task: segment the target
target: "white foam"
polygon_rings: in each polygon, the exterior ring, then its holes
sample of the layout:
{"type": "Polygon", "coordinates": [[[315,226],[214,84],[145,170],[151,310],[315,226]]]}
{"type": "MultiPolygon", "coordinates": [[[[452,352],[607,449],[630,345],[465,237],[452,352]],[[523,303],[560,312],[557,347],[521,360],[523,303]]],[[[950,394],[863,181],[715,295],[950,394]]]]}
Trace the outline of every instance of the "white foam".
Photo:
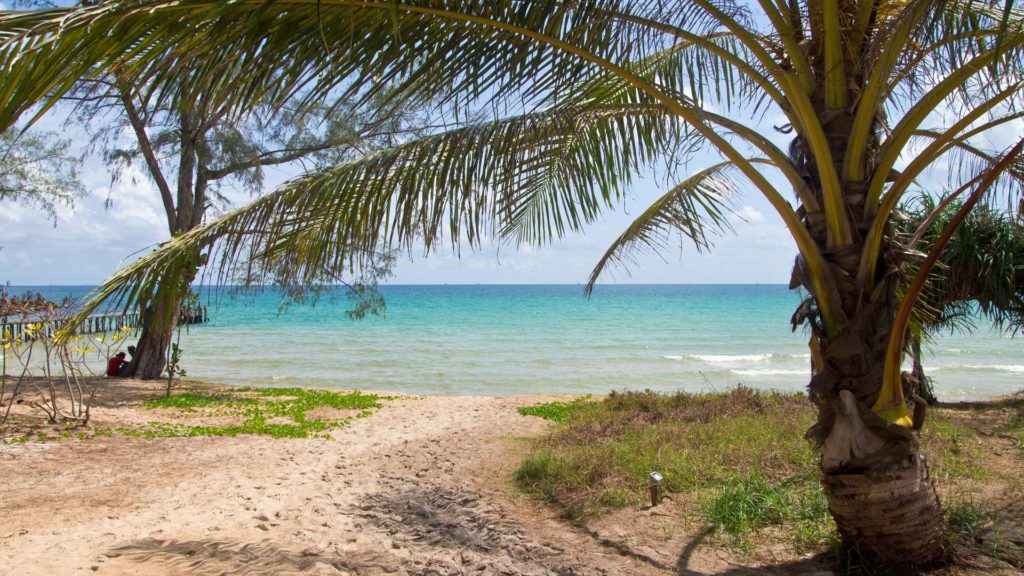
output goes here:
{"type": "Polygon", "coordinates": [[[662,357],[665,359],[677,361],[681,361],[684,360],[684,356],[676,355],[667,355],[662,357]]]}
{"type": "Polygon", "coordinates": [[[730,370],[731,373],[740,376],[781,376],[796,375],[809,376],[810,372],[809,368],[802,370],[780,369],[762,369],[740,370],[730,370]]]}
{"type": "Polygon", "coordinates": [[[722,363],[751,362],[766,361],[771,358],[772,354],[757,354],[755,355],[689,355],[686,357],[710,363],[722,363]]]}
{"type": "Polygon", "coordinates": [[[1024,373],[1024,365],[1018,365],[996,364],[991,365],[979,364],[967,364],[965,365],[954,365],[940,366],[929,369],[926,366],[926,372],[934,372],[946,370],[955,370],[959,369],[968,370],[979,370],[1014,373],[1024,373]]]}

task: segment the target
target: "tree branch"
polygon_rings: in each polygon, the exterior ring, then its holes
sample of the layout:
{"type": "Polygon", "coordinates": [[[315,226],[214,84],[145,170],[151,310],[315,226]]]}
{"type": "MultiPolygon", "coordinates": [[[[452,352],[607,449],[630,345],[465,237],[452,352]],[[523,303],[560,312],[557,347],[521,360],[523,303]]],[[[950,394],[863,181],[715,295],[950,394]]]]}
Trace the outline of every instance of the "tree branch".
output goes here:
{"type": "Polygon", "coordinates": [[[211,170],[207,176],[210,181],[218,180],[244,170],[265,166],[277,165],[294,161],[313,153],[329,149],[350,141],[350,138],[326,141],[314,146],[302,148],[285,149],[262,153],[250,161],[231,164],[219,169],[211,170]]]}
{"type": "Polygon", "coordinates": [[[169,229],[173,234],[175,227],[175,219],[176,213],[174,201],[168,184],[161,170],[153,148],[145,129],[145,124],[134,105],[128,92],[123,88],[119,87],[118,91],[127,116],[132,127],[136,134],[142,154],[160,193],[167,219],[169,229]]]}

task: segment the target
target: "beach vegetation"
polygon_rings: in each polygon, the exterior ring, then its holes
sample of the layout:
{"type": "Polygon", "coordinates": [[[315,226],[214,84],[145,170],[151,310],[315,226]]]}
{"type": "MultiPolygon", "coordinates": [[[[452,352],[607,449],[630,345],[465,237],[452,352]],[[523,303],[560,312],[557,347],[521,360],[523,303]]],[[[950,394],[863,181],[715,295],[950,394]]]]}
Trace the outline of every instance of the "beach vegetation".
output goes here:
{"type": "Polygon", "coordinates": [[[563,422],[574,412],[584,407],[590,402],[590,397],[587,396],[564,402],[555,401],[529,406],[518,407],[517,412],[522,415],[527,416],[535,416],[557,422],[563,422]]]}
{"type": "Polygon", "coordinates": [[[814,418],[802,395],[763,392],[741,387],[725,393],[711,394],[636,392],[616,392],[573,413],[536,444],[513,474],[519,487],[561,508],[568,517],[581,520],[619,508],[646,505],[650,471],[662,473],[661,487],[669,497],[677,500],[727,546],[746,550],[751,543],[750,536],[765,527],[785,527],[793,549],[803,552],[820,548],[837,537],[824,497],[819,488],[815,452],[807,442],[789,433],[794,427],[805,426],[814,418]]]}
{"type": "Polygon", "coordinates": [[[974,540],[982,531],[985,527],[989,526],[994,518],[994,514],[981,506],[970,497],[959,495],[956,498],[951,498],[947,505],[946,515],[948,524],[953,534],[965,539],[974,540]]]}
{"type": "Polygon", "coordinates": [[[58,338],[58,332],[77,311],[71,298],[56,302],[49,301],[36,294],[27,293],[21,296],[12,296],[0,289],[0,407],[0,428],[8,425],[13,406],[23,403],[43,413],[47,422],[64,425],[87,425],[90,418],[90,410],[96,391],[96,366],[105,366],[107,358],[123,344],[126,331],[120,330],[99,334],[76,334],[69,338],[58,338]]]}
{"type": "MultiPolygon", "coordinates": [[[[819,484],[818,456],[810,443],[790,433],[792,429],[806,426],[815,419],[813,410],[800,395],[757,391],[741,387],[727,392],[706,394],[635,392],[616,392],[601,400],[592,400],[553,425],[547,435],[534,441],[512,476],[516,483],[524,491],[561,510],[569,518],[582,523],[623,508],[647,507],[649,472],[658,471],[663,475],[662,490],[676,503],[675,510],[702,531],[709,533],[717,543],[745,554],[768,541],[781,541],[797,555],[827,551],[840,539],[819,484]]],[[[938,408],[931,425],[921,436],[932,464],[931,469],[948,496],[945,520],[956,540],[970,544],[974,532],[991,520],[991,510],[978,504],[976,494],[984,490],[997,492],[1010,482],[999,475],[1008,465],[990,456],[991,438],[986,444],[975,425],[1002,428],[1012,422],[995,404],[958,409],[938,408]]]]}
{"type": "MultiPolygon", "coordinates": [[[[629,264],[637,252],[675,246],[677,237],[709,250],[716,234],[730,231],[729,215],[741,190],[759,194],[775,210],[797,247],[790,285],[803,291],[791,323],[808,331],[811,362],[810,398],[818,412],[807,433],[820,449],[821,482],[843,540],[883,564],[924,565],[945,561],[949,550],[943,514],[919,446],[925,412],[904,391],[902,365],[914,310],[954,233],[979,204],[1017,215],[1024,176],[1024,140],[997,136],[1020,122],[1024,62],[1024,12],[1011,0],[918,2],[809,0],[780,2],[578,0],[573,2],[292,1],[214,3],[201,1],[111,0],[72,8],[0,15],[0,56],[7,64],[0,100],[0,129],[9,128],[25,111],[45,109],[85,80],[129,74],[151,103],[182,111],[202,103],[236,113],[292,102],[313,106],[328,99],[368,106],[375,112],[428,105],[431,112],[406,139],[297,178],[244,207],[184,231],[111,277],[82,313],[106,300],[172,310],[160,289],[192,274],[207,253],[220,280],[244,270],[264,274],[289,287],[347,272],[383,249],[436,250],[495,239],[540,244],[581,230],[630,197],[631,183],[654,172],[663,192],[615,241],[591,272],[591,286],[612,266],[629,264]],[[929,168],[948,169],[949,191],[938,205],[961,203],[932,243],[898,233],[899,208],[929,168]]],[[[734,430],[730,451],[743,453],[745,434],[734,430]]],[[[608,459],[637,460],[608,446],[608,459]]],[[[633,443],[660,441],[639,430],[633,443]]],[[[759,415],[740,413],[749,426],[759,415]]]]}
{"type": "MultiPolygon", "coordinates": [[[[978,319],[987,322],[995,329],[1015,333],[1024,327],[1024,299],[1021,294],[1024,283],[1024,227],[1018,218],[988,206],[979,206],[970,212],[955,232],[942,252],[913,312],[909,334],[908,354],[912,363],[911,381],[912,393],[931,404],[937,403],[930,377],[926,376],[923,364],[922,343],[931,341],[938,333],[969,332],[977,328],[978,319]]],[[[896,222],[901,233],[910,236],[920,230],[922,249],[926,251],[947,227],[951,218],[963,207],[954,198],[943,207],[931,196],[922,194],[901,206],[905,218],[896,222]]]]}
{"type": "Polygon", "coordinates": [[[83,197],[86,192],[80,180],[78,172],[81,160],[70,152],[71,140],[60,138],[56,133],[10,127],[0,132],[0,202],[14,202],[43,210],[56,226],[59,208],[73,208],[76,200],[83,197]]]}
{"type": "MultiPolygon", "coordinates": [[[[175,437],[262,435],[278,438],[313,438],[330,439],[330,431],[349,425],[354,419],[369,417],[392,397],[354,391],[348,392],[294,388],[256,388],[200,387],[172,396],[153,397],[141,402],[141,408],[154,413],[155,418],[147,422],[124,425],[84,423],[74,428],[62,428],[7,437],[5,443],[27,442],[34,438],[39,442],[117,436],[149,439],[175,437]]],[[[12,428],[30,428],[31,422],[17,422],[12,428]]]]}
{"type": "Polygon", "coordinates": [[[347,425],[354,418],[364,418],[383,406],[380,402],[389,398],[373,394],[294,388],[232,388],[214,392],[191,392],[170,397],[155,398],[142,403],[145,409],[185,413],[192,418],[213,417],[231,419],[232,423],[224,425],[189,425],[170,422],[156,422],[132,431],[119,430],[122,434],[150,437],[185,436],[235,436],[241,434],[253,434],[292,438],[329,437],[328,431],[347,425]],[[329,408],[329,416],[311,416],[309,414],[322,412],[329,408]]]}

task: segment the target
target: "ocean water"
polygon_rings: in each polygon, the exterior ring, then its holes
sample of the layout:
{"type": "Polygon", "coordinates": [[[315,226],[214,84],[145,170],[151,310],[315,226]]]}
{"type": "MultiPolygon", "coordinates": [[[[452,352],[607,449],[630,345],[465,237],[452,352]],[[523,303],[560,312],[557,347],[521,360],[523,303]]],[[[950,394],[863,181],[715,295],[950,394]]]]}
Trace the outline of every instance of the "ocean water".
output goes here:
{"type": "MultiPolygon", "coordinates": [[[[181,331],[182,363],[190,377],[219,383],[396,391],[432,395],[504,395],[555,392],[604,394],[611,390],[708,391],[743,386],[801,391],[810,379],[806,331],[791,332],[788,320],[799,301],[797,294],[780,285],[601,285],[588,300],[577,285],[514,285],[418,286],[394,285],[381,288],[387,300],[387,317],[351,321],[344,312],[351,306],[343,295],[280,310],[280,296],[274,291],[232,296],[223,290],[203,295],[212,321],[181,331]]],[[[1024,341],[982,326],[972,335],[942,335],[929,345],[925,371],[935,378],[939,397],[948,401],[987,398],[1024,389],[1024,341]]],[[[31,289],[53,298],[84,295],[89,287],[12,287],[12,294],[31,289]]]]}

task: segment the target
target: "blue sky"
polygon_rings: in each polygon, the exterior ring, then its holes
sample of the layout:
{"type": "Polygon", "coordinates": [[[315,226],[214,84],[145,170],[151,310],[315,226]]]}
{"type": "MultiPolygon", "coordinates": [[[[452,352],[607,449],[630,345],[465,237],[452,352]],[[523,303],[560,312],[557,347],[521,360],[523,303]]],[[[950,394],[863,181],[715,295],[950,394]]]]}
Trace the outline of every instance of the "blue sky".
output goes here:
{"type": "MultiPolygon", "coordinates": [[[[95,284],[151,247],[167,239],[166,222],[156,190],[143,172],[128,173],[112,186],[107,168],[94,158],[84,164],[81,177],[90,194],[72,209],[62,209],[56,226],[39,210],[6,202],[0,211],[0,281],[18,285],[59,284],[95,284]],[[103,205],[108,196],[112,202],[108,208],[103,205]]],[[[660,193],[657,187],[649,183],[639,184],[623,207],[591,226],[585,233],[568,237],[547,246],[519,248],[491,243],[476,252],[463,251],[460,257],[447,250],[424,257],[421,253],[400,258],[392,283],[582,283],[606,248],[643,208],[660,193]]],[[[626,274],[616,269],[608,281],[652,283],[786,283],[795,249],[783,225],[765,203],[752,195],[738,199],[736,206],[740,215],[732,218],[737,234],[719,238],[711,254],[698,254],[690,245],[663,253],[663,258],[645,257],[626,274]]]]}

